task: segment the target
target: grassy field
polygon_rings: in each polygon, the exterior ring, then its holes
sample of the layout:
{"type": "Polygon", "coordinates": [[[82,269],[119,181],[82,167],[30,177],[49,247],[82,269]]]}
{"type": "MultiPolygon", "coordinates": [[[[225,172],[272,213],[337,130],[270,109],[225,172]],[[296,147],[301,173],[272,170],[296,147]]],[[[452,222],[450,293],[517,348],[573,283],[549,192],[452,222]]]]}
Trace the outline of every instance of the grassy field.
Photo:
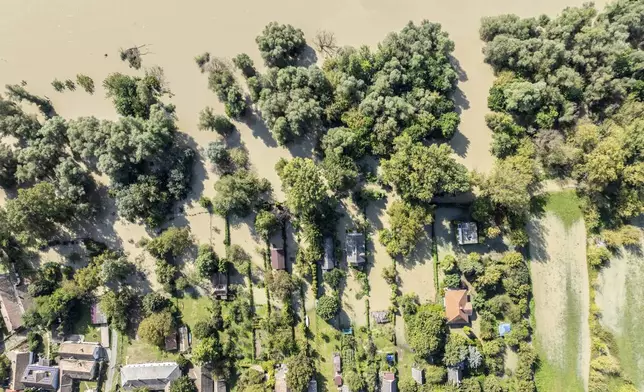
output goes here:
{"type": "Polygon", "coordinates": [[[96,381],[81,381],[79,384],[79,392],[83,392],[87,390],[96,390],[98,385],[96,381]]]}
{"type": "Polygon", "coordinates": [[[644,388],[644,336],[641,332],[641,327],[644,322],[644,305],[641,300],[644,293],[644,288],[642,284],[644,276],[644,261],[634,253],[629,253],[630,258],[637,258],[637,260],[632,260],[630,271],[626,278],[626,294],[624,300],[625,304],[621,308],[621,317],[618,323],[619,332],[615,334],[619,359],[626,377],[632,381],[640,388],[644,388]]]}
{"type": "Polygon", "coordinates": [[[205,320],[210,317],[211,299],[207,297],[200,296],[195,298],[189,296],[185,296],[176,300],[177,305],[182,315],[182,321],[192,329],[197,321],[205,320]]]}
{"type": "Polygon", "coordinates": [[[127,346],[125,353],[126,357],[125,360],[126,364],[153,362],[174,361],[177,357],[177,353],[169,353],[162,350],[139,339],[140,340],[131,340],[127,346]]]}
{"type": "Polygon", "coordinates": [[[539,353],[541,362],[540,366],[535,375],[535,380],[538,391],[554,391],[569,392],[584,391],[584,386],[577,369],[580,350],[580,339],[581,327],[578,320],[581,318],[579,307],[580,303],[571,287],[571,280],[567,276],[566,283],[566,311],[564,315],[563,325],[565,326],[565,335],[563,347],[563,363],[555,363],[547,360],[546,349],[537,341],[536,346],[539,353]]]}
{"type": "Polygon", "coordinates": [[[566,229],[568,229],[577,221],[583,218],[583,214],[580,205],[581,201],[574,190],[567,190],[565,191],[549,193],[545,198],[545,210],[554,213],[561,221],[566,229]]]}

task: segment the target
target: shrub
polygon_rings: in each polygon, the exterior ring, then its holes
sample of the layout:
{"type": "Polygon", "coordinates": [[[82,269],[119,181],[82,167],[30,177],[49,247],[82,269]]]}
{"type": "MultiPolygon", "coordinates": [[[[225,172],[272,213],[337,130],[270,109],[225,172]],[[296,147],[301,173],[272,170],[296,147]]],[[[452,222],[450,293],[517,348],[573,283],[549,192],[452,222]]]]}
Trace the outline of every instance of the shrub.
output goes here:
{"type": "Polygon", "coordinates": [[[200,112],[198,126],[199,130],[204,130],[215,131],[219,134],[225,137],[231,134],[235,129],[235,127],[232,123],[226,116],[214,114],[213,109],[209,107],[206,107],[200,112]]]}
{"type": "Polygon", "coordinates": [[[92,78],[86,75],[82,74],[78,74],[76,77],[77,84],[81,86],[87,93],[92,94],[94,93],[95,89],[95,87],[94,82],[92,78]]]}
{"type": "Polygon", "coordinates": [[[316,309],[318,316],[325,320],[329,320],[333,318],[339,312],[340,304],[339,299],[335,296],[326,295],[319,298],[317,302],[316,309]]]}
{"type": "Polygon", "coordinates": [[[282,67],[294,64],[305,47],[306,43],[302,30],[294,28],[292,25],[285,25],[272,22],[266,26],[261,34],[256,39],[262,57],[268,67],[282,67]]]}
{"type": "Polygon", "coordinates": [[[61,92],[65,90],[65,83],[57,79],[54,79],[51,83],[52,87],[58,92],[61,92]]]}

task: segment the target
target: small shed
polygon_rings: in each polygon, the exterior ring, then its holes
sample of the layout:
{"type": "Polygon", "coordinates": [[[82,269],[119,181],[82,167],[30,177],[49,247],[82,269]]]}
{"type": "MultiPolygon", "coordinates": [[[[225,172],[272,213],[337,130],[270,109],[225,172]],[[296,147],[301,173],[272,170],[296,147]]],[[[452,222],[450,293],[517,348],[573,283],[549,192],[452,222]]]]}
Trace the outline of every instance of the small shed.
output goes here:
{"type": "Polygon", "coordinates": [[[448,367],[447,370],[447,375],[448,383],[456,385],[460,385],[460,384],[462,380],[462,370],[458,367],[448,367]]]}
{"type": "Polygon", "coordinates": [[[377,324],[385,324],[390,322],[388,315],[388,311],[374,311],[370,313],[372,317],[377,324]]]}
{"type": "Polygon", "coordinates": [[[167,351],[173,351],[178,349],[178,345],[177,332],[176,330],[173,330],[170,334],[165,337],[165,341],[164,348],[167,351]]]}
{"type": "Polygon", "coordinates": [[[412,379],[416,381],[417,384],[422,385],[424,382],[424,378],[423,369],[412,367],[411,372],[412,379]]]}
{"type": "Polygon", "coordinates": [[[214,392],[227,392],[227,386],[225,380],[224,380],[221,379],[214,382],[214,392]]]}
{"type": "Polygon", "coordinates": [[[318,390],[317,384],[317,380],[314,378],[310,380],[309,383],[308,387],[307,392],[317,392],[318,390]]]}
{"type": "Polygon", "coordinates": [[[343,379],[341,375],[337,373],[336,373],[333,379],[334,380],[334,384],[338,387],[342,386],[343,384],[343,379]]]}
{"type": "Polygon", "coordinates": [[[341,358],[340,353],[336,352],[334,353],[333,354],[333,361],[334,369],[336,373],[341,373],[342,369],[341,364],[341,358]]]}
{"type": "Polygon", "coordinates": [[[511,324],[509,323],[501,323],[498,328],[498,330],[499,336],[503,337],[511,331],[511,324]]]}
{"type": "Polygon", "coordinates": [[[326,271],[330,271],[335,267],[334,256],[334,245],[332,237],[326,237],[324,240],[324,256],[322,265],[322,269],[326,271]]]}
{"type": "Polygon", "coordinates": [[[392,372],[384,372],[382,375],[381,391],[384,392],[396,392],[397,389],[396,380],[395,374],[392,372]]]}
{"type": "Polygon", "coordinates": [[[216,272],[218,273],[213,274],[211,278],[211,282],[213,287],[213,296],[218,299],[226,300],[228,292],[228,277],[226,273],[216,272]]]}
{"type": "Polygon", "coordinates": [[[478,239],[477,226],[475,222],[459,222],[457,225],[457,235],[458,245],[478,244],[478,239]]]}
{"type": "Polygon", "coordinates": [[[190,347],[189,339],[189,335],[188,328],[184,325],[183,325],[178,329],[179,339],[179,351],[182,353],[189,351],[190,347]]]}
{"type": "Polygon", "coordinates": [[[351,232],[346,234],[346,249],[347,261],[350,266],[358,266],[364,264],[366,260],[365,247],[365,239],[363,233],[355,232],[351,232]]]}
{"type": "Polygon", "coordinates": [[[284,270],[285,268],[285,254],[283,249],[281,248],[272,248],[271,251],[271,265],[273,269],[278,270],[284,270]]]}

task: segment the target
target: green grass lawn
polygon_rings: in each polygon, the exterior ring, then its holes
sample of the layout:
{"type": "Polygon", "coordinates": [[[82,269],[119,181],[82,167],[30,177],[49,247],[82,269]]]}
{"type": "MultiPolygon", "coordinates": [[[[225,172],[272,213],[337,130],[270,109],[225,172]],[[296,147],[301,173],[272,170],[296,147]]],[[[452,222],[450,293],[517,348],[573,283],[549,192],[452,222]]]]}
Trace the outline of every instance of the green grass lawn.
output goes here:
{"type": "Polygon", "coordinates": [[[535,381],[537,386],[537,390],[547,392],[553,391],[570,392],[584,391],[584,386],[577,369],[578,363],[578,354],[581,349],[580,345],[581,327],[580,321],[581,317],[580,304],[571,286],[570,276],[566,278],[566,311],[564,325],[566,326],[563,351],[563,363],[553,363],[547,360],[545,353],[546,348],[541,346],[538,340],[536,346],[540,356],[541,364],[535,375],[535,381]]]}
{"type": "Polygon", "coordinates": [[[310,322],[309,329],[313,336],[312,344],[317,354],[318,364],[318,369],[320,372],[319,382],[326,386],[327,390],[334,389],[333,378],[335,374],[333,364],[333,352],[340,352],[341,344],[339,338],[341,333],[331,325],[317,316],[315,310],[313,309],[307,313],[310,322]]]}
{"type": "Polygon", "coordinates": [[[72,326],[72,334],[79,334],[84,335],[85,341],[90,342],[100,342],[100,333],[99,329],[91,324],[91,317],[90,310],[89,306],[85,305],[78,305],[75,312],[76,316],[76,320],[72,326]]]}
{"type": "Polygon", "coordinates": [[[139,339],[140,340],[131,340],[125,349],[125,363],[130,364],[136,363],[155,362],[172,361],[176,360],[178,354],[166,352],[139,339]]]}
{"type": "Polygon", "coordinates": [[[575,222],[583,218],[583,214],[580,207],[581,201],[574,190],[567,190],[565,191],[549,193],[546,198],[545,210],[554,213],[562,222],[566,229],[570,228],[575,222]]]}
{"type": "Polygon", "coordinates": [[[182,321],[191,328],[193,328],[197,321],[206,320],[210,317],[212,300],[208,297],[204,297],[202,296],[194,298],[187,296],[175,300],[182,315],[182,321]]]}

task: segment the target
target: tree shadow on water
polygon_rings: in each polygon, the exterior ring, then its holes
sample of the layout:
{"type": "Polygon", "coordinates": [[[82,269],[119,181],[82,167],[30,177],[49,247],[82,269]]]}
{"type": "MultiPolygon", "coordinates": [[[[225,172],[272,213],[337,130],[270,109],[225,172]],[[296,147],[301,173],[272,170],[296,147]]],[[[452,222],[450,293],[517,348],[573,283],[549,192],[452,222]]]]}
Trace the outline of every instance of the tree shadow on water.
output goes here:
{"type": "Polygon", "coordinates": [[[252,110],[243,120],[246,125],[251,129],[253,136],[262,140],[264,144],[268,147],[276,147],[278,146],[271,133],[261,117],[261,114],[256,110],[252,110]]]}

